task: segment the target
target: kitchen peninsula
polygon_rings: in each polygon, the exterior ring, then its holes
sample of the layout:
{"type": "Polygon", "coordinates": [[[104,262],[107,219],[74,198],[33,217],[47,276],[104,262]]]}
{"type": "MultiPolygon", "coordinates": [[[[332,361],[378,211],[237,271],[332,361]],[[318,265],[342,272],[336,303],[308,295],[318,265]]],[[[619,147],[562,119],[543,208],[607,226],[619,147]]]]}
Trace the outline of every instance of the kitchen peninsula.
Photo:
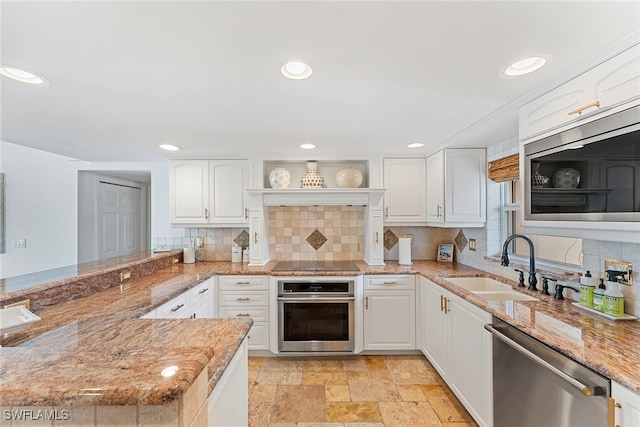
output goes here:
{"type": "MultiPolygon", "coordinates": [[[[173,419],[177,425],[207,425],[207,397],[213,395],[237,353],[246,353],[246,336],[253,322],[247,318],[211,319],[139,319],[145,314],[175,297],[218,275],[287,275],[292,273],[272,271],[274,263],[259,267],[223,262],[174,263],[143,277],[136,277],[90,295],[55,304],[35,311],[43,320],[0,340],[0,402],[4,417],[25,413],[20,410],[45,411],[68,420],[57,420],[55,425],[103,425],[112,420],[136,422],[173,419]]],[[[414,275],[426,279],[547,344],[553,348],[637,393],[640,389],[639,358],[636,350],[640,344],[639,322],[609,321],[573,308],[570,301],[555,301],[552,296],[517,290],[535,297],[538,301],[487,301],[446,279],[454,277],[485,276],[494,278],[517,289],[514,282],[462,264],[415,261],[410,267],[391,262],[384,266],[372,266],[356,261],[360,271],[351,273],[357,275],[414,275]]],[[[323,274],[344,274],[337,271],[323,274]]],[[[169,259],[176,254],[166,254],[169,259]]]]}

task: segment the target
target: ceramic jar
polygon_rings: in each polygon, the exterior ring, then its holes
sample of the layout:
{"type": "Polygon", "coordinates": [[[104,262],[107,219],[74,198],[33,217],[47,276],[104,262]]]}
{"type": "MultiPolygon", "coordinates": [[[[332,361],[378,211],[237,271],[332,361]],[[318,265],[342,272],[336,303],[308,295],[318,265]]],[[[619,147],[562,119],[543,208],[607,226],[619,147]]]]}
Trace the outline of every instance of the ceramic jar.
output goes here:
{"type": "Polygon", "coordinates": [[[359,188],[362,184],[363,180],[363,176],[362,172],[358,170],[351,167],[348,167],[337,172],[336,177],[336,183],[337,187],[342,188],[359,188]]]}
{"type": "Polygon", "coordinates": [[[578,170],[571,168],[561,168],[555,172],[553,179],[553,184],[555,188],[563,188],[570,189],[577,188],[580,182],[580,173],[578,170]]]}
{"type": "Polygon", "coordinates": [[[291,176],[289,171],[284,168],[279,167],[272,170],[269,175],[269,181],[271,185],[274,189],[288,188],[290,181],[291,176]]]}
{"type": "Polygon", "coordinates": [[[309,161],[311,162],[307,162],[307,174],[301,178],[301,188],[308,189],[318,189],[324,187],[324,178],[318,174],[317,162],[309,161]]]}

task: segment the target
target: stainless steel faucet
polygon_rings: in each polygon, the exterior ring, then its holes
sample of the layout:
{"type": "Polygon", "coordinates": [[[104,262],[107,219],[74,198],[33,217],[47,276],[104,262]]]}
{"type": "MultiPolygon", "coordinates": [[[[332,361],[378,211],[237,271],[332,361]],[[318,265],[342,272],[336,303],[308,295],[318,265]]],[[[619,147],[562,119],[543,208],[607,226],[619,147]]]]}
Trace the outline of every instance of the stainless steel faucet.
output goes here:
{"type": "Polygon", "coordinates": [[[528,243],[530,252],[529,264],[530,264],[529,274],[528,281],[529,285],[528,290],[533,291],[537,291],[536,283],[537,284],[535,261],[535,253],[534,244],[532,240],[527,236],[523,234],[513,234],[506,239],[503,245],[503,248],[501,260],[501,266],[509,266],[508,247],[509,243],[516,238],[522,238],[528,243]]]}

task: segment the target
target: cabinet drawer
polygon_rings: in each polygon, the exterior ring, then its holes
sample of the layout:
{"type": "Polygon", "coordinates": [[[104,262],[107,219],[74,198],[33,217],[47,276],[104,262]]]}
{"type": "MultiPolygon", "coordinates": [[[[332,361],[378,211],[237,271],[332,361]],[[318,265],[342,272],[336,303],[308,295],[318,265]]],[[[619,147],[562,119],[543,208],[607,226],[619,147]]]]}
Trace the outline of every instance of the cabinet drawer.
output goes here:
{"type": "Polygon", "coordinates": [[[415,289],[415,275],[365,275],[364,280],[364,289],[367,290],[400,289],[408,289],[410,290],[415,289]]]}
{"type": "Polygon", "coordinates": [[[220,299],[219,306],[248,306],[261,305],[268,306],[268,292],[244,292],[222,291],[220,293],[220,299]]]}
{"type": "Polygon", "coordinates": [[[248,333],[248,346],[249,350],[269,350],[269,322],[255,322],[251,328],[248,333]]]}
{"type": "Polygon", "coordinates": [[[187,298],[185,293],[184,293],[173,299],[154,310],[155,314],[155,318],[161,319],[166,318],[175,318],[188,317],[187,310],[187,298]]]}
{"type": "Polygon", "coordinates": [[[219,279],[219,286],[220,290],[232,290],[236,291],[241,290],[268,290],[268,277],[264,276],[221,276],[219,279]]]}
{"type": "Polygon", "coordinates": [[[265,321],[269,321],[269,311],[268,307],[261,307],[239,308],[236,306],[232,307],[219,307],[219,317],[248,317],[252,318],[256,322],[265,321]]]}
{"type": "Polygon", "coordinates": [[[213,279],[208,279],[200,284],[193,288],[188,291],[190,299],[191,297],[193,301],[197,301],[204,297],[211,297],[214,293],[214,286],[213,279]]]}

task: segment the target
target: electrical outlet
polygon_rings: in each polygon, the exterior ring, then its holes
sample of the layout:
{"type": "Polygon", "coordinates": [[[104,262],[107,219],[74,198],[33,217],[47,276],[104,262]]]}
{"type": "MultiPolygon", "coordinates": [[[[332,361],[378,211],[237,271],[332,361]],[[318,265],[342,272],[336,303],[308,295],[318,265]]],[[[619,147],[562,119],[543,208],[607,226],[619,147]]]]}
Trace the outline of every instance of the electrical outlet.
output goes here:
{"type": "Polygon", "coordinates": [[[18,239],[13,239],[13,248],[25,248],[27,247],[27,243],[26,238],[16,238],[18,239]]]}
{"type": "Polygon", "coordinates": [[[205,247],[204,246],[204,237],[197,237],[195,246],[199,248],[205,247]]]}
{"type": "Polygon", "coordinates": [[[472,251],[476,251],[477,249],[476,243],[476,239],[469,239],[469,250],[472,251]]]}
{"type": "Polygon", "coordinates": [[[121,282],[122,282],[131,278],[131,270],[121,271],[120,276],[121,282]]]}

